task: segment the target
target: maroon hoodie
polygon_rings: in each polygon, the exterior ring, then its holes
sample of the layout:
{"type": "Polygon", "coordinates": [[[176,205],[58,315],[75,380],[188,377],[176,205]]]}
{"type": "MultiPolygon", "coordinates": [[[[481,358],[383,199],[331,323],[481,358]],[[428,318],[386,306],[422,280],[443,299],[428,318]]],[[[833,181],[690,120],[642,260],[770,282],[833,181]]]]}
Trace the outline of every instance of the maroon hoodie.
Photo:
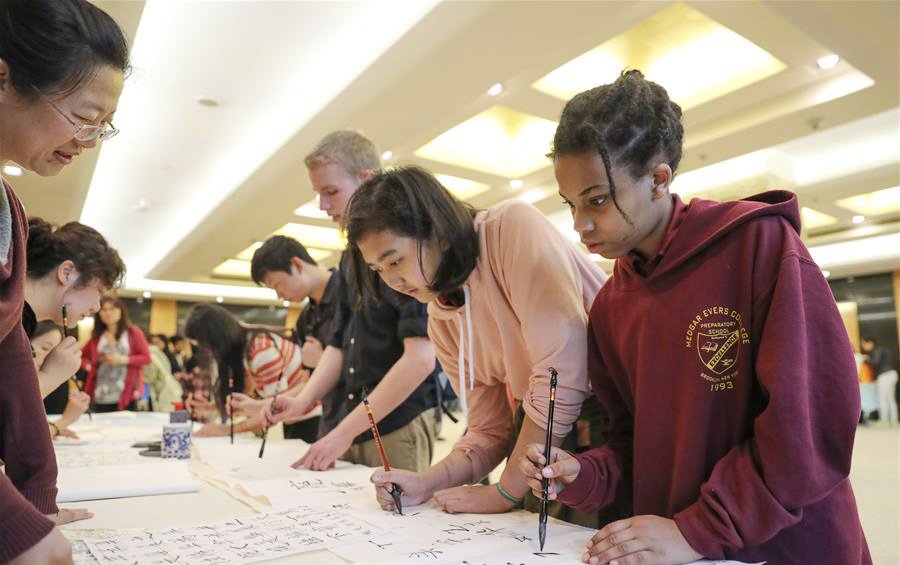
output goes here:
{"type": "Polygon", "coordinates": [[[695,199],[686,207],[678,197],[659,254],[646,263],[633,255],[617,260],[613,278],[600,290],[590,313],[589,370],[593,391],[611,414],[609,444],[577,456],[583,468],[577,480],[560,494],[561,501],[588,512],[610,503],[617,494],[632,498],[636,515],[651,514],[673,518],[689,544],[707,558],[778,563],[871,564],[848,475],[860,404],[856,369],[851,347],[829,286],[799,237],[799,213],[795,195],[775,190],[737,202],[719,203],[695,199]]]}
{"type": "MultiPolygon", "coordinates": [[[[5,262],[0,262],[0,457],[5,463],[5,474],[0,474],[0,562],[6,562],[34,545],[52,530],[53,522],[44,516],[58,511],[55,501],[57,468],[29,342],[22,325],[24,295],[27,224],[25,213],[11,188],[0,178],[0,190],[4,190],[11,221],[11,238],[8,250],[0,248],[0,253],[6,253],[5,262]]],[[[4,222],[0,219],[0,230],[4,229],[4,222]]]]}

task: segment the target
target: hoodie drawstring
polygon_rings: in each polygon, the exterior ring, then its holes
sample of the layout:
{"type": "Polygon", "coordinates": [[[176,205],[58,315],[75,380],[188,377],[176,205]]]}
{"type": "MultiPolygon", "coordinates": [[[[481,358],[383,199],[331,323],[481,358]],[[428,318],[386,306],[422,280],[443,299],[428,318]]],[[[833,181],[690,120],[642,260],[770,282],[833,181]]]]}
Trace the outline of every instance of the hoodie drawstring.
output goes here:
{"type": "Polygon", "coordinates": [[[463,285],[465,305],[464,304],[466,323],[464,332],[464,327],[461,313],[457,311],[457,318],[459,334],[458,369],[460,380],[460,388],[461,394],[460,399],[463,412],[465,419],[468,420],[467,393],[467,387],[474,391],[474,384],[475,380],[474,371],[474,355],[470,292],[468,285],[463,285]],[[465,363],[466,349],[468,349],[468,371],[465,363]]]}

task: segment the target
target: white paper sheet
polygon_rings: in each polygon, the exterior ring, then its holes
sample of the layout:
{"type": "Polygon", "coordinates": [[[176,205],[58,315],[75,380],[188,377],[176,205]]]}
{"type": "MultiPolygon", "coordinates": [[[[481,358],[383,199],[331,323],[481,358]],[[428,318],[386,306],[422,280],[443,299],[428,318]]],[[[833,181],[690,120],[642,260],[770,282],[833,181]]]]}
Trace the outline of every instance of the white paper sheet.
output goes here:
{"type": "Polygon", "coordinates": [[[185,461],[171,460],[160,460],[151,464],[110,465],[95,467],[64,468],[59,470],[58,483],[59,492],[57,498],[57,503],[128,497],[197,492],[200,487],[199,482],[192,477],[185,461]]]}
{"type": "MultiPolygon", "coordinates": [[[[331,549],[333,553],[349,561],[377,565],[390,565],[423,562],[437,563],[454,562],[486,555],[534,559],[552,563],[572,558],[579,561],[586,543],[594,531],[573,525],[548,522],[546,555],[534,555],[541,552],[538,545],[538,519],[536,514],[523,511],[493,515],[449,515],[434,508],[406,508],[403,517],[387,512],[391,531],[366,541],[331,549]],[[547,561],[552,558],[558,561],[547,561]]],[[[359,510],[353,510],[354,515],[364,514],[359,510]]]]}
{"type": "Polygon", "coordinates": [[[145,533],[103,540],[86,540],[87,545],[101,565],[118,565],[122,563],[133,565],[168,565],[172,563],[183,565],[222,563],[233,565],[271,559],[301,552],[324,549],[345,543],[367,539],[381,532],[380,528],[342,512],[317,510],[302,506],[296,508],[205,525],[149,530],[145,533]]]}
{"type": "Polygon", "coordinates": [[[61,469],[115,465],[152,463],[159,462],[159,458],[144,457],[139,454],[140,449],[123,446],[95,446],[85,445],[83,446],[75,446],[57,447],[56,452],[57,466],[61,469]]]}

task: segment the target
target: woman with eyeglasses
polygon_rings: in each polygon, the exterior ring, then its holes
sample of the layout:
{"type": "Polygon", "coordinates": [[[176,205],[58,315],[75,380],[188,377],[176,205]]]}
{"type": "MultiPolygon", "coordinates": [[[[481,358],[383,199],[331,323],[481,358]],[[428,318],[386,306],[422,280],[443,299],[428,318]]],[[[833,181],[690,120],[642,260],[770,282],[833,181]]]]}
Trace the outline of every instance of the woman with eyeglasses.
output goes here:
{"type": "MultiPolygon", "coordinates": [[[[112,120],[128,66],[128,45],[121,30],[110,16],[85,0],[4,0],[0,2],[0,167],[11,162],[42,176],[55,176],[82,152],[114,134],[112,120]]],[[[0,408],[0,457],[5,463],[5,473],[0,474],[0,562],[18,564],[72,564],[71,546],[55,526],[59,510],[55,502],[57,470],[28,339],[22,326],[26,269],[26,242],[27,222],[23,208],[10,184],[0,178],[0,408]]]]}

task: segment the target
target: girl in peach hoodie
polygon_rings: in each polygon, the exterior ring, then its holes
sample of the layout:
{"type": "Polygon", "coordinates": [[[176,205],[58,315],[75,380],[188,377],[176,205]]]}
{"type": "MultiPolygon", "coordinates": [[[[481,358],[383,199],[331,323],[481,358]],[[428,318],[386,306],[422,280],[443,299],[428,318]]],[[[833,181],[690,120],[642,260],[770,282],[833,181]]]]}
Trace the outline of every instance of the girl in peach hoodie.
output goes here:
{"type": "Polygon", "coordinates": [[[507,201],[480,212],[457,200],[427,171],[412,166],[379,173],[360,187],[349,206],[346,226],[351,257],[351,276],[362,294],[372,295],[379,275],[390,287],[428,304],[428,334],[467,416],[467,430],[447,457],[420,474],[403,471],[377,472],[372,477],[381,507],[392,510],[394,503],[385,485],[396,484],[404,491],[403,504],[416,505],[433,497],[448,512],[503,513],[520,505],[529,488],[517,465],[506,465],[498,483],[487,486],[477,484],[506,457],[517,462],[527,444],[543,440],[546,433],[550,367],[557,369],[559,378],[553,428],[555,446],[571,432],[585,400],[590,394],[586,370],[588,310],[606,276],[600,268],[561,234],[536,208],[517,200],[507,201]],[[514,447],[513,416],[507,394],[507,385],[525,413],[514,447]]]}

